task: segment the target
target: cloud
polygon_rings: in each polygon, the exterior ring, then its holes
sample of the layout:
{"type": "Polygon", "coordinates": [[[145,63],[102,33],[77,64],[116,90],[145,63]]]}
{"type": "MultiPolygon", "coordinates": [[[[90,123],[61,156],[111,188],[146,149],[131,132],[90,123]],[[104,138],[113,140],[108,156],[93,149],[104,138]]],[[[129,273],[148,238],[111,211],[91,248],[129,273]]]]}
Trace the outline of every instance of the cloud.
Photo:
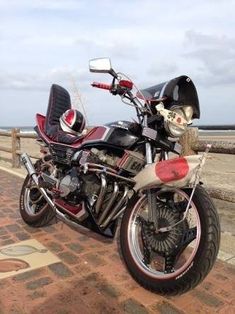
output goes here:
{"type": "Polygon", "coordinates": [[[185,36],[186,40],[185,41],[189,51],[183,55],[189,58],[193,58],[199,62],[199,66],[197,68],[197,78],[201,83],[209,85],[230,85],[235,83],[235,37],[228,37],[224,35],[209,35],[193,31],[187,31],[185,36]]]}
{"type": "Polygon", "coordinates": [[[46,72],[42,74],[40,73],[36,74],[28,73],[20,73],[0,72],[0,89],[5,90],[43,91],[48,91],[50,84],[58,82],[56,83],[63,85],[73,84],[77,84],[77,80],[79,77],[79,85],[85,88],[89,85],[89,74],[87,70],[79,70],[71,69],[67,67],[60,67],[56,68],[53,68],[46,72]]]}
{"type": "Polygon", "coordinates": [[[148,74],[152,76],[156,76],[158,77],[164,75],[164,76],[173,75],[177,72],[178,68],[176,64],[172,62],[167,62],[165,61],[161,62],[161,60],[158,60],[158,62],[153,64],[152,65],[147,72],[148,74]]]}
{"type": "Polygon", "coordinates": [[[4,9],[9,8],[22,9],[26,8],[45,10],[52,10],[50,11],[58,10],[62,11],[67,10],[72,10],[79,9],[85,5],[85,1],[69,0],[39,0],[35,1],[25,0],[17,1],[19,0],[10,0],[12,1],[1,0],[0,3],[0,8],[4,9]]]}

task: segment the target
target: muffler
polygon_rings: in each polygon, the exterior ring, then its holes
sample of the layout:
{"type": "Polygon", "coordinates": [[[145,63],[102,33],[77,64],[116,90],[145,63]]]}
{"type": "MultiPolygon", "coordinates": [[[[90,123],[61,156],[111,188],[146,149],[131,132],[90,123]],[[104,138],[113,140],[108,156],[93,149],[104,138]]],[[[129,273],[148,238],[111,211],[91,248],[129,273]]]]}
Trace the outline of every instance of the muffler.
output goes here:
{"type": "Polygon", "coordinates": [[[27,153],[23,153],[22,155],[21,153],[21,160],[27,171],[30,177],[32,178],[38,189],[41,193],[45,199],[46,201],[55,213],[56,215],[58,211],[55,205],[48,195],[47,194],[47,193],[43,187],[40,187],[39,182],[36,171],[27,153]]]}

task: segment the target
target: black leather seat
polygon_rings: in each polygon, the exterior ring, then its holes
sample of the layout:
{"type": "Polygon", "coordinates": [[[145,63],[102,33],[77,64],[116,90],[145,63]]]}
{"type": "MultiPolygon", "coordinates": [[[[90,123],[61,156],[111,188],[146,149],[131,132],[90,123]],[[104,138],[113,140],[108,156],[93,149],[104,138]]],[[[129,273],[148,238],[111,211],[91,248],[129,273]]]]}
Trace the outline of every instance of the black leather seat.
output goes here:
{"type": "Polygon", "coordinates": [[[59,120],[61,116],[66,110],[71,109],[71,103],[70,96],[67,90],[60,86],[55,84],[54,83],[51,87],[49,100],[45,124],[45,132],[48,137],[54,141],[67,144],[71,144],[77,141],[78,139],[77,135],[70,134],[65,132],[61,129],[59,120]]]}

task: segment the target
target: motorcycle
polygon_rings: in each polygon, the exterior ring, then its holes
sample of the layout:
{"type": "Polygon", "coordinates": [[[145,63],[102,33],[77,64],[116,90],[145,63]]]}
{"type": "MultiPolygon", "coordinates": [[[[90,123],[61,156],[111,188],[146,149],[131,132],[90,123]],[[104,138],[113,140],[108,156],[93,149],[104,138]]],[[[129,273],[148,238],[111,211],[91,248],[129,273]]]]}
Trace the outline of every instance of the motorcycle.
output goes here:
{"type": "Polygon", "coordinates": [[[180,156],[181,147],[178,141],[179,137],[186,132],[193,119],[201,117],[196,87],[188,76],[181,76],[140,91],[126,75],[114,71],[109,58],[90,59],[89,67],[91,72],[111,74],[112,78],[111,84],[94,82],[91,86],[109,91],[113,95],[119,95],[124,103],[132,106],[136,111],[138,121],[117,121],[101,126],[95,126],[71,142],[67,142],[67,137],[62,135],[57,141],[50,138],[47,131],[51,125],[58,125],[60,116],[67,110],[71,108],[70,97],[65,89],[57,85],[52,85],[46,117],[40,114],[36,115],[37,125],[35,129],[38,135],[42,157],[34,165],[26,153],[21,154],[22,161],[28,172],[23,184],[20,196],[20,212],[24,221],[31,226],[40,227],[47,225],[56,217],[73,226],[80,225],[106,237],[113,238],[120,232],[120,247],[124,261],[130,273],[137,282],[148,290],[165,295],[174,295],[184,293],[198,285],[207,275],[215,262],[219,247],[220,237],[219,219],[214,204],[200,182],[200,174],[208,152],[209,146],[203,155],[180,156]]]}

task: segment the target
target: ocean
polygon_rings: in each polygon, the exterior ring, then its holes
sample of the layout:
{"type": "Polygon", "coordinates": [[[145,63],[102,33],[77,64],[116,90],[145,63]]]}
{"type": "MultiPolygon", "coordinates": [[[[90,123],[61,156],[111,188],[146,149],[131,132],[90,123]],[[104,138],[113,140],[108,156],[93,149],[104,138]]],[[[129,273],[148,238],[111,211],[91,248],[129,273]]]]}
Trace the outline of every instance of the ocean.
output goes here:
{"type": "Polygon", "coordinates": [[[13,128],[19,128],[20,130],[20,132],[25,133],[30,133],[35,132],[34,130],[34,126],[0,126],[0,131],[9,131],[13,128]]]}
{"type": "Polygon", "coordinates": [[[235,136],[235,131],[233,130],[200,130],[199,128],[199,136],[219,136],[223,137],[230,136],[235,136]]]}
{"type": "MultiPolygon", "coordinates": [[[[200,130],[199,128],[199,135],[202,136],[235,136],[235,130],[200,130]]],[[[0,126],[0,131],[9,131],[13,128],[19,128],[22,133],[30,133],[35,132],[33,126],[4,126],[0,126]]]]}

